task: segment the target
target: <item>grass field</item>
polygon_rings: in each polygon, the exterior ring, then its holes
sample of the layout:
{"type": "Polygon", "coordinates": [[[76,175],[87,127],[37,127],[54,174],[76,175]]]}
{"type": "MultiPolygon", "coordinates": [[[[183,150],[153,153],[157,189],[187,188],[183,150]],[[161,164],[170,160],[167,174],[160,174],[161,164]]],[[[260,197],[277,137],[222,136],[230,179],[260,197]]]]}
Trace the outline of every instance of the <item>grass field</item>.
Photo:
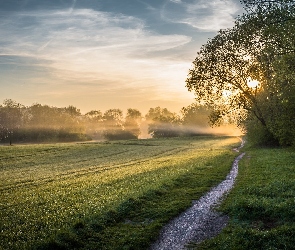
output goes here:
{"type": "Polygon", "coordinates": [[[287,250],[295,249],[295,155],[294,148],[246,148],[246,156],[239,162],[239,173],[235,187],[221,207],[221,210],[230,215],[230,225],[217,237],[204,243],[196,249],[222,249],[226,250],[231,249],[283,249],[287,250]]]}
{"type": "Polygon", "coordinates": [[[156,238],[162,225],[189,206],[193,199],[197,199],[212,186],[224,179],[230,168],[236,154],[231,149],[239,144],[239,139],[228,137],[198,137],[194,138],[120,141],[92,143],[1,146],[0,150],[0,249],[145,249],[156,238]]]}

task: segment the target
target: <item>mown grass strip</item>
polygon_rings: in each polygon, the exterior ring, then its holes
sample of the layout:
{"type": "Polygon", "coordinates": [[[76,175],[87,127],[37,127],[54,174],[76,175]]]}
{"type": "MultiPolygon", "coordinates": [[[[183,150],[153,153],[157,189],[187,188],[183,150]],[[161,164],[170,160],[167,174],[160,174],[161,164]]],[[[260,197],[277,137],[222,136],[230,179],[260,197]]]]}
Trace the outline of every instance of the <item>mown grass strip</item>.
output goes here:
{"type": "Polygon", "coordinates": [[[207,241],[195,248],[200,249],[294,249],[295,243],[295,151],[291,149],[281,148],[268,149],[258,148],[247,148],[247,156],[239,163],[239,174],[236,186],[222,206],[221,210],[230,216],[230,224],[220,235],[213,239],[207,241]]]}

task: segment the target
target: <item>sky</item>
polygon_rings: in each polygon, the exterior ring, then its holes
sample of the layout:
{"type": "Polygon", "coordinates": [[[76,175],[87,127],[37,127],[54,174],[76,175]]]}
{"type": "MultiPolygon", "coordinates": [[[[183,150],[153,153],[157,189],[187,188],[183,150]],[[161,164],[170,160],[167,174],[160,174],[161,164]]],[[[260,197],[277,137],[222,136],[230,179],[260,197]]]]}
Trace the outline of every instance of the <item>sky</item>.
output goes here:
{"type": "Polygon", "coordinates": [[[150,108],[158,106],[176,112],[194,102],[194,95],[185,88],[185,80],[200,47],[217,34],[218,30],[233,27],[235,17],[242,13],[242,6],[238,0],[8,0],[0,0],[0,104],[5,99],[12,99],[27,106],[37,103],[58,107],[75,106],[85,113],[91,110],[105,110],[113,108],[127,109],[134,108],[139,109],[144,115],[150,108]]]}

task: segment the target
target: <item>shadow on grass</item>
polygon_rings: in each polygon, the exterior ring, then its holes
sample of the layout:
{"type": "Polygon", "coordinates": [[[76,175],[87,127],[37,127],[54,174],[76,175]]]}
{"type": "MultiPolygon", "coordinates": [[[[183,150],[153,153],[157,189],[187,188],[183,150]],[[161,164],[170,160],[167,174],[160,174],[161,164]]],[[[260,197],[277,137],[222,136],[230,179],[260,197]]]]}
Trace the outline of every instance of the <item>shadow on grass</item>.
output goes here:
{"type": "Polygon", "coordinates": [[[230,168],[235,155],[234,153],[217,156],[213,159],[216,166],[219,162],[219,167],[201,167],[197,166],[186,173],[173,180],[171,180],[156,190],[151,190],[141,197],[128,199],[112,210],[99,217],[91,217],[86,220],[77,221],[70,230],[61,233],[45,244],[37,246],[36,249],[48,250],[59,249],[88,249],[115,250],[132,249],[136,250],[141,249],[148,249],[151,243],[156,240],[162,227],[170,220],[178,215],[186,209],[191,206],[192,200],[198,199],[213,186],[217,184],[225,178],[230,168]]]}

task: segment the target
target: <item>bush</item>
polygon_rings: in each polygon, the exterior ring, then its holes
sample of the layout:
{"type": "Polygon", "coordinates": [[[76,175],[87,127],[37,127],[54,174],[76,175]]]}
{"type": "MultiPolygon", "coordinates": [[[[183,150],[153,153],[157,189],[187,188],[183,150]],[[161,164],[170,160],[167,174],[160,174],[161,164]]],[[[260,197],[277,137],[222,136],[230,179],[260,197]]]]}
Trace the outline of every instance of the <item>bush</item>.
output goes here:
{"type": "Polygon", "coordinates": [[[105,131],[104,134],[105,139],[110,140],[122,140],[137,139],[137,136],[132,133],[128,131],[120,130],[116,130],[114,131],[105,131]]]}
{"type": "Polygon", "coordinates": [[[252,121],[247,121],[246,125],[247,137],[247,141],[251,144],[259,146],[278,146],[279,144],[279,142],[270,131],[257,120],[250,120],[252,121]]]}

